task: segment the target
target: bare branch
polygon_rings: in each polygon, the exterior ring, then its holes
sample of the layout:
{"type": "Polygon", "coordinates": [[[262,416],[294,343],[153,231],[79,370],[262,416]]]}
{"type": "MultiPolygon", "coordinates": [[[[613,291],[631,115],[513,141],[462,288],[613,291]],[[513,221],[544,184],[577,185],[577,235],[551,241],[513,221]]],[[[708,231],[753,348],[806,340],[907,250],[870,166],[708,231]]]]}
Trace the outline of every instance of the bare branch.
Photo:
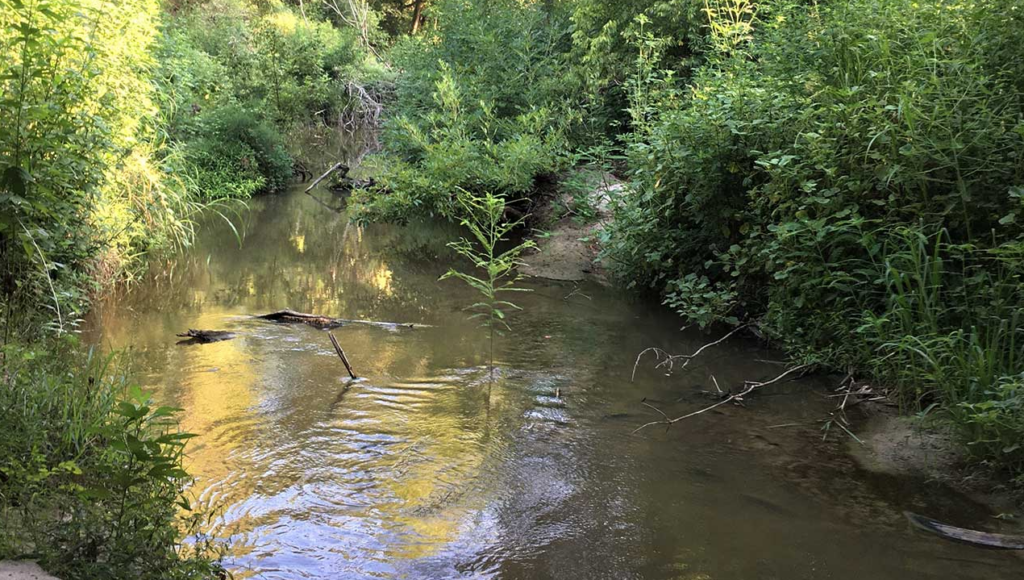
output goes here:
{"type": "Polygon", "coordinates": [[[670,419],[667,414],[666,414],[662,411],[656,407],[650,404],[645,401],[640,402],[646,406],[654,410],[663,416],[666,420],[670,420],[670,419]]]}
{"type": "Polygon", "coordinates": [[[635,380],[635,374],[641,358],[648,352],[654,352],[659,363],[654,368],[660,368],[667,365],[670,372],[674,370],[675,361],[680,360],[684,361],[680,369],[683,370],[689,363],[693,359],[700,355],[704,350],[718,345],[724,342],[738,332],[748,327],[748,323],[735,328],[725,335],[717,340],[702,346],[691,354],[685,355],[672,355],[657,347],[650,347],[641,352],[636,359],[631,377],[631,381],[635,380]]]}
{"type": "MultiPolygon", "coordinates": [[[[706,412],[733,401],[742,401],[744,397],[755,390],[765,386],[777,383],[786,377],[796,372],[807,369],[810,365],[804,364],[789,369],[771,380],[761,382],[751,381],[746,381],[744,390],[738,393],[731,395],[715,404],[676,418],[650,422],[643,425],[634,430],[633,435],[647,427],[660,424],[664,424],[670,426],[675,423],[706,412]]],[[[663,411],[656,409],[658,412],[667,417],[663,411]]]]}

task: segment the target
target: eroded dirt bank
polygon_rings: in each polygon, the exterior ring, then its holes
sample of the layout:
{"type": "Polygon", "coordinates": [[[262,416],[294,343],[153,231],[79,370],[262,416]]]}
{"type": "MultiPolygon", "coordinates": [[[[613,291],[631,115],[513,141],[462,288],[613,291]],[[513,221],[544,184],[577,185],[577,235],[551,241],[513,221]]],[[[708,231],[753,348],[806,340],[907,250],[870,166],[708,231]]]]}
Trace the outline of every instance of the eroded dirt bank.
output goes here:
{"type": "Polygon", "coordinates": [[[624,191],[625,184],[613,175],[606,173],[597,174],[596,186],[590,191],[573,194],[560,188],[541,196],[530,220],[535,234],[532,238],[537,244],[537,250],[524,257],[525,264],[520,271],[529,276],[564,281],[577,281],[590,280],[605,284],[609,283],[608,275],[598,258],[600,233],[612,219],[612,210],[616,197],[624,191]],[[585,204],[593,214],[584,216],[572,213],[571,209],[585,204]],[[586,195],[586,200],[573,198],[586,195]]]}

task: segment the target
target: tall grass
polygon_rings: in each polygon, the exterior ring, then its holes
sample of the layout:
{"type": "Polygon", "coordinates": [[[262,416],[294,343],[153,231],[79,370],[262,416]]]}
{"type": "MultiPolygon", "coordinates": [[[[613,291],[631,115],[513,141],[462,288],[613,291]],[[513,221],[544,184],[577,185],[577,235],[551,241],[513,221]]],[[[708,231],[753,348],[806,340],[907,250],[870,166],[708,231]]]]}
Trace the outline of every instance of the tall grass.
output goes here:
{"type": "Polygon", "coordinates": [[[1020,263],[1015,259],[1007,260],[1006,252],[1017,252],[1015,243],[992,251],[949,242],[946,231],[929,236],[914,230],[903,230],[885,253],[883,288],[888,301],[887,309],[879,315],[868,314],[858,332],[863,340],[877,347],[877,358],[870,359],[869,370],[892,385],[902,406],[910,410],[937,409],[949,418],[975,456],[1022,473],[1024,457],[1020,444],[1024,442],[1024,390],[1020,389],[1024,364],[1024,285],[1021,280],[1020,263]]]}

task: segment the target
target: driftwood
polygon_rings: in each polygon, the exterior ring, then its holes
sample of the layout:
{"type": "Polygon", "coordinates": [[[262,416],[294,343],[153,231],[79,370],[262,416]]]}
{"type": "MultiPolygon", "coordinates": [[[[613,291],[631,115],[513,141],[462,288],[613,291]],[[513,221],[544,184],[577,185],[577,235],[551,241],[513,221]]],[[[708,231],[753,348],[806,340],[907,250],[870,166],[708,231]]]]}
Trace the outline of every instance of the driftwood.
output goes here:
{"type": "Polygon", "coordinates": [[[323,174],[315,180],[306,188],[305,193],[308,193],[320,183],[324,179],[334,172],[339,169],[344,169],[343,174],[347,174],[349,168],[342,162],[337,162],[323,174]]]}
{"type": "Polygon", "coordinates": [[[295,161],[293,164],[293,173],[299,178],[300,182],[305,182],[313,178],[313,174],[303,163],[299,161],[295,161]]]}
{"type": "Polygon", "coordinates": [[[966,529],[952,526],[909,512],[903,513],[913,525],[921,529],[948,539],[969,544],[999,549],[1024,550],[1024,537],[1020,536],[990,533],[966,529]]]}
{"type": "Polygon", "coordinates": [[[343,176],[337,181],[333,182],[329,185],[329,189],[336,192],[341,192],[350,191],[354,189],[363,189],[372,187],[376,185],[376,181],[372,178],[364,179],[357,179],[343,176]]]}
{"type": "Polygon", "coordinates": [[[180,333],[175,336],[187,339],[180,341],[178,344],[201,344],[217,342],[235,338],[235,334],[227,331],[207,330],[200,330],[190,329],[185,333],[180,333]]]}
{"type": "Polygon", "coordinates": [[[343,363],[352,380],[358,379],[357,378],[348,359],[336,338],[329,330],[328,335],[333,346],[336,352],[343,363]]]}
{"type": "Polygon", "coordinates": [[[738,332],[749,327],[748,323],[735,328],[724,336],[717,340],[702,346],[692,354],[684,355],[672,355],[657,347],[651,347],[641,351],[636,359],[631,376],[631,381],[635,379],[636,370],[642,357],[649,352],[653,352],[656,359],[660,361],[654,368],[667,367],[670,374],[674,369],[677,360],[682,360],[683,363],[679,370],[684,370],[688,364],[705,350],[722,343],[738,332]]]}
{"type": "Polygon", "coordinates": [[[429,328],[430,325],[362,320],[354,320],[334,318],[325,316],[298,312],[286,309],[267,314],[255,316],[258,318],[277,322],[290,323],[301,323],[322,329],[336,328],[352,324],[359,324],[394,330],[402,328],[429,328]]]}
{"type": "MultiPolygon", "coordinates": [[[[762,387],[774,384],[794,373],[808,369],[810,365],[799,365],[785,371],[771,380],[763,381],[746,381],[742,390],[736,393],[727,395],[720,393],[724,398],[717,403],[679,417],[671,418],[660,409],[648,403],[644,400],[642,404],[656,411],[662,415],[662,420],[649,422],[635,429],[634,434],[650,426],[665,424],[667,429],[676,423],[711,410],[728,403],[733,402],[742,403],[747,395],[762,387]]],[[[719,387],[715,379],[716,388],[721,391],[719,387]]]]}

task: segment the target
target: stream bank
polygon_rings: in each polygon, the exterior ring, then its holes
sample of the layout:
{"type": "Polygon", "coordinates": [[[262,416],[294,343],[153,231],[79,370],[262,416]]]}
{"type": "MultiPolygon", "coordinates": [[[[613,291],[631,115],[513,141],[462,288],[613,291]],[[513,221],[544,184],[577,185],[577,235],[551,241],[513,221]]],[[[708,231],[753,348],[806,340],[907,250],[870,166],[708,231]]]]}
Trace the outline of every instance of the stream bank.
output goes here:
{"type": "MultiPolygon", "coordinates": [[[[1021,517],[1022,498],[1008,478],[985,467],[971,463],[949,427],[935,421],[925,422],[897,413],[894,403],[887,400],[858,400],[853,396],[857,409],[850,416],[852,434],[847,438],[846,450],[862,469],[885,476],[929,481],[949,488],[988,508],[994,518],[990,529],[1011,534],[1024,534],[1024,521],[1021,517]]],[[[535,205],[530,222],[537,249],[525,257],[521,271],[530,277],[577,283],[587,281],[609,286],[613,285],[610,274],[599,259],[599,235],[612,218],[612,209],[627,185],[613,175],[602,172],[595,187],[587,191],[573,193],[559,185],[585,170],[574,169],[561,176],[556,186],[540,190],[533,200],[535,205]],[[586,197],[593,212],[585,221],[569,209],[580,204],[573,195],[586,197]]]]}
{"type": "Polygon", "coordinates": [[[0,563],[0,580],[58,580],[57,578],[46,573],[37,563],[30,561],[4,561],[0,563]]]}
{"type": "Polygon", "coordinates": [[[196,245],[127,294],[97,304],[87,322],[85,341],[111,349],[133,345],[137,378],[159,403],[182,407],[182,429],[199,435],[187,450],[197,504],[220,514],[202,530],[228,546],[227,564],[239,577],[286,578],[615,578],[631,577],[738,580],[762,577],[906,580],[942,578],[1017,579],[1020,563],[1012,555],[984,552],[916,532],[900,514],[907,508],[979,529],[988,525],[989,512],[943,487],[875,476],[855,464],[837,435],[821,443],[820,420],[834,404],[818,396],[827,386],[815,377],[771,386],[740,406],[728,405],[665,430],[632,431],[657,417],[641,400],[674,415],[707,405],[713,378],[725,388],[778,375],[777,356],[750,339],[729,340],[676,376],[644,364],[630,380],[636,354],[651,345],[673,352],[691,352],[708,341],[700,332],[682,331],[668,311],[592,280],[527,279],[508,333],[495,339],[495,373],[488,368],[487,335],[464,311],[479,298],[461,285],[437,280],[452,264],[446,243],[462,233],[455,227],[424,220],[401,226],[352,224],[344,206],[323,189],[307,196],[299,185],[283,195],[253,199],[241,225],[242,244],[228,226],[213,219],[201,229],[196,245]],[[252,316],[285,308],[351,320],[392,320],[424,325],[395,331],[370,325],[347,325],[333,331],[361,380],[353,384],[325,332],[305,324],[276,324],[252,316]],[[174,335],[190,328],[214,328],[235,334],[234,340],[179,346],[174,335]]]}
{"type": "Polygon", "coordinates": [[[520,271],[527,276],[552,280],[578,282],[586,280],[606,285],[612,284],[608,272],[599,259],[599,238],[602,230],[612,220],[612,209],[618,196],[625,192],[625,183],[612,174],[574,168],[559,178],[557,186],[539,191],[533,200],[534,209],[529,219],[529,225],[533,232],[531,239],[537,244],[537,248],[525,256],[520,271]],[[571,177],[578,177],[586,173],[596,175],[596,186],[591,189],[572,192],[561,186],[571,177]],[[578,207],[586,207],[585,215],[572,209],[578,207]]]}

